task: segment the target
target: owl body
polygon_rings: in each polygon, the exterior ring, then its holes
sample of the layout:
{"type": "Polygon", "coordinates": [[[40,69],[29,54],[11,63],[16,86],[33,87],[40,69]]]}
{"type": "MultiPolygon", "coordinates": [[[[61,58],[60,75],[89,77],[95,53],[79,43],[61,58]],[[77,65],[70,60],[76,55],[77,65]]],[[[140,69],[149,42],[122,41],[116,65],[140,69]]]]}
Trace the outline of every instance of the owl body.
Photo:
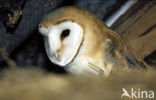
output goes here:
{"type": "Polygon", "coordinates": [[[79,8],[68,6],[70,7],[65,7],[55,10],[43,17],[43,18],[39,25],[39,32],[44,36],[45,44],[46,51],[49,58],[52,62],[58,65],[62,66],[69,72],[77,75],[90,74],[97,74],[95,75],[101,74],[107,76],[108,76],[111,71],[112,67],[128,67],[132,68],[136,67],[145,66],[144,62],[143,62],[134,56],[128,49],[126,45],[118,34],[107,28],[101,20],[100,20],[93,14],[87,10],[79,8]]]}

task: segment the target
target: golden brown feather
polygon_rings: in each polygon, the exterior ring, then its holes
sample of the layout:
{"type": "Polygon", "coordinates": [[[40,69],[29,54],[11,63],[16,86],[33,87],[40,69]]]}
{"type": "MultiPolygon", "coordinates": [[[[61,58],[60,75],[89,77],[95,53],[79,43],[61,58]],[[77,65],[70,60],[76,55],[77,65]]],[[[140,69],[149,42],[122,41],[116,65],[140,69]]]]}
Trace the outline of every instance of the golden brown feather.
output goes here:
{"type": "MultiPolygon", "coordinates": [[[[148,67],[145,63],[145,62],[137,58],[133,52],[127,47],[127,45],[117,33],[111,30],[107,27],[106,27],[102,21],[98,19],[95,15],[87,10],[75,7],[70,6],[68,7],[63,7],[59,9],[53,11],[49,14],[45,16],[39,25],[39,29],[40,27],[44,27],[48,28],[52,26],[53,25],[57,25],[65,21],[67,21],[69,20],[78,24],[82,27],[83,31],[84,38],[83,38],[80,46],[74,58],[78,55],[80,55],[80,50],[83,56],[78,60],[82,63],[84,59],[87,61],[90,66],[89,67],[97,71],[97,70],[104,71],[101,73],[106,74],[107,72],[108,76],[110,72],[113,67],[124,67],[135,68],[144,67],[144,68],[148,67]],[[83,59],[80,59],[84,57],[87,57],[83,59]],[[83,47],[83,51],[82,49],[83,47]]],[[[74,59],[71,61],[73,62],[74,59]]],[[[82,64],[81,64],[82,66],[84,65],[82,64]]]]}

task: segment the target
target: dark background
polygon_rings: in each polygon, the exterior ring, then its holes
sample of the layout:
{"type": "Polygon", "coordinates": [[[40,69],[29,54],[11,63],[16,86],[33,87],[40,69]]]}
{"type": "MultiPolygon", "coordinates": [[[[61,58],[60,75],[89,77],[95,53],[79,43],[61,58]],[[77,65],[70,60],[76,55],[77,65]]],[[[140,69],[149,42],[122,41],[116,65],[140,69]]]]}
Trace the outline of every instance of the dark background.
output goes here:
{"type": "Polygon", "coordinates": [[[42,37],[40,34],[38,34],[37,26],[42,16],[50,11],[60,7],[65,6],[71,5],[80,7],[88,9],[97,15],[100,19],[104,21],[108,18],[126,2],[126,0],[0,0],[0,69],[7,68],[9,67],[8,62],[10,60],[14,61],[17,65],[19,67],[25,67],[35,66],[50,72],[63,73],[65,72],[64,69],[58,66],[52,64],[49,60],[46,54],[44,49],[44,45],[42,37]],[[4,58],[7,56],[7,59],[4,58]]]}

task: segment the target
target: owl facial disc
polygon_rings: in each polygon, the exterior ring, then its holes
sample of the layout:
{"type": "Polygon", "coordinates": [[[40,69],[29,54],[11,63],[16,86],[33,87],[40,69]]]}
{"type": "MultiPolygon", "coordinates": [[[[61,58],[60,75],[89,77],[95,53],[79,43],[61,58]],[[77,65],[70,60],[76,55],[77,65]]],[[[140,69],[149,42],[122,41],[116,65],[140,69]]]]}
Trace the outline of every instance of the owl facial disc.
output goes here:
{"type": "Polygon", "coordinates": [[[39,29],[40,33],[45,36],[45,45],[47,54],[50,60],[54,63],[61,66],[64,66],[68,64],[73,61],[76,56],[78,53],[81,46],[81,44],[83,41],[83,31],[81,26],[75,22],[67,20],[68,21],[63,21],[58,24],[55,24],[48,27],[49,28],[41,27],[39,29]]]}

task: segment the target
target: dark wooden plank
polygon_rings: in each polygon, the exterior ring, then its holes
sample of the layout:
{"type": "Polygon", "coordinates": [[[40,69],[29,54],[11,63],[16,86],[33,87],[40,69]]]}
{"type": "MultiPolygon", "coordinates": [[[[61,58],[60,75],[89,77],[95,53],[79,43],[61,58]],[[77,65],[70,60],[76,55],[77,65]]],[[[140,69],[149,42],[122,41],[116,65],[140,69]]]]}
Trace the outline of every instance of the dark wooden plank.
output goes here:
{"type": "Polygon", "coordinates": [[[125,39],[132,48],[139,58],[143,59],[150,54],[155,50],[156,50],[156,15],[156,2],[154,1],[146,2],[148,1],[141,1],[144,3],[140,4],[140,2],[137,3],[127,11],[124,15],[120,17],[116,23],[112,26],[112,30],[113,29],[118,33],[125,39]],[[138,5],[140,7],[135,7],[138,5]],[[114,27],[117,26],[116,28],[114,27]],[[126,20],[125,18],[126,16],[126,20]]]}

